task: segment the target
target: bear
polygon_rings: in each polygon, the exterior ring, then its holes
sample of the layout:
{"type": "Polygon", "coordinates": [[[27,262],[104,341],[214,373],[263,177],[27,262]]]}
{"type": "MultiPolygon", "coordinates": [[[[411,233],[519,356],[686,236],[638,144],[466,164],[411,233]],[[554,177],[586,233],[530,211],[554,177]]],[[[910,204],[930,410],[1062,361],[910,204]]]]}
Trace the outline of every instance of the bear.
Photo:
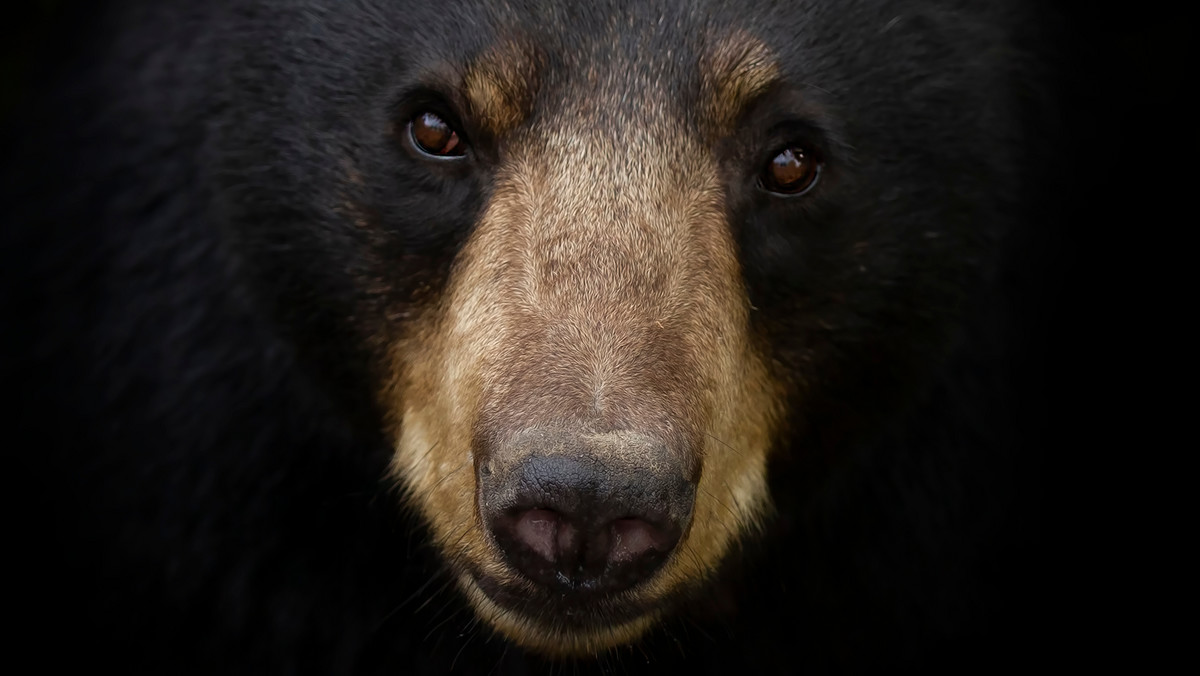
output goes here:
{"type": "Polygon", "coordinates": [[[6,125],[3,183],[3,371],[21,502],[33,518],[19,525],[22,635],[47,668],[114,666],[133,673],[312,674],[617,672],[922,673],[1019,665],[1036,649],[1036,448],[1023,434],[1021,272],[1033,217],[1034,138],[1024,107],[1035,76],[1022,27],[1037,23],[1034,9],[1016,1],[985,7],[947,0],[856,0],[839,3],[603,1],[530,3],[292,0],[151,3],[128,0],[71,9],[54,55],[6,125]]]}

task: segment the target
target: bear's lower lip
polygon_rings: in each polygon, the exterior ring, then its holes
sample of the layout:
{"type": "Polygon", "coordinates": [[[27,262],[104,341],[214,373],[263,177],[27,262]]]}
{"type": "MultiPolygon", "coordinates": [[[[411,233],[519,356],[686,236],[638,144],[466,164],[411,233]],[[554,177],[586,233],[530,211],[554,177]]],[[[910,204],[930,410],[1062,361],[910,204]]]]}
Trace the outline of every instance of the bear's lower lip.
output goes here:
{"type": "MultiPolygon", "coordinates": [[[[472,570],[469,575],[470,581],[491,601],[507,611],[521,616],[532,622],[549,625],[582,629],[602,628],[638,620],[650,613],[650,604],[636,598],[636,594],[631,591],[614,594],[597,593],[581,588],[570,594],[555,593],[525,584],[505,582],[472,570]]],[[[653,604],[661,609],[662,601],[657,601],[653,604]]]]}

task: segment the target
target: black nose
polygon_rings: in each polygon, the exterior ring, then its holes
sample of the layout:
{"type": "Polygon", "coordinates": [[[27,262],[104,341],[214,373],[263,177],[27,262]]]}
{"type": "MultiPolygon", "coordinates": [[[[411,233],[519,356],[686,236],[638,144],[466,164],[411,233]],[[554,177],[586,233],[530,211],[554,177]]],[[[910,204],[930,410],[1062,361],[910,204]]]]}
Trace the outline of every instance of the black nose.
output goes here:
{"type": "Polygon", "coordinates": [[[616,460],[603,443],[575,445],[576,452],[529,456],[515,464],[511,472],[500,473],[480,472],[482,503],[490,528],[508,563],[536,583],[563,593],[580,592],[611,593],[624,590],[652,576],[675,548],[690,515],[695,489],[685,478],[679,463],[672,462],[662,445],[646,441],[624,446],[616,460]]]}

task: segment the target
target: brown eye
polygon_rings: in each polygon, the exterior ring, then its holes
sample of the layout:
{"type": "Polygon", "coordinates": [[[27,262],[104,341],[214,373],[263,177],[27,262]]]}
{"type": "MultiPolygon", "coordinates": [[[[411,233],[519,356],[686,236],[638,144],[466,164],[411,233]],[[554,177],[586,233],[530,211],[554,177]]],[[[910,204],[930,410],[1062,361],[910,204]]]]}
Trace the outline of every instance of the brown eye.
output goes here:
{"type": "Polygon", "coordinates": [[[798,145],[794,145],[785,148],[773,157],[764,171],[762,182],[764,188],[769,191],[782,194],[793,195],[801,194],[807,191],[816,183],[822,165],[815,152],[798,145]]]}
{"type": "Polygon", "coordinates": [[[415,146],[421,151],[434,157],[457,157],[463,155],[463,144],[458,133],[453,129],[439,116],[430,112],[423,112],[414,117],[409,125],[410,133],[415,146]]]}

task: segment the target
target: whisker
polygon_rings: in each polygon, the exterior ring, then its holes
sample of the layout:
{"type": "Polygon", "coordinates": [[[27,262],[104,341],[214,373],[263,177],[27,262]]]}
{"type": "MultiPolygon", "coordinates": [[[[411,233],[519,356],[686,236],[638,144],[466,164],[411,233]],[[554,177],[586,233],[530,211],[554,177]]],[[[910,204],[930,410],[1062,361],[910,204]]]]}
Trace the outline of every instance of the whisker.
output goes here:
{"type": "Polygon", "coordinates": [[[447,580],[423,602],[418,607],[413,610],[413,615],[417,615],[443,592],[452,585],[454,581],[452,578],[447,580]]]}
{"type": "Polygon", "coordinates": [[[744,453],[738,449],[716,436],[706,431],[705,434],[710,438],[719,443],[729,450],[738,455],[744,457],[744,453]]]}
{"type": "Polygon", "coordinates": [[[382,618],[381,618],[372,631],[373,634],[379,632],[382,628],[394,615],[419,596],[431,585],[438,580],[438,576],[431,576],[428,580],[404,600],[397,605],[382,618]]]}
{"type": "Polygon", "coordinates": [[[460,635],[465,635],[466,639],[462,644],[452,660],[449,671],[453,672],[455,666],[459,658],[470,642],[474,637],[476,632],[474,630],[478,623],[478,616],[474,616],[468,623],[460,635]]]}

